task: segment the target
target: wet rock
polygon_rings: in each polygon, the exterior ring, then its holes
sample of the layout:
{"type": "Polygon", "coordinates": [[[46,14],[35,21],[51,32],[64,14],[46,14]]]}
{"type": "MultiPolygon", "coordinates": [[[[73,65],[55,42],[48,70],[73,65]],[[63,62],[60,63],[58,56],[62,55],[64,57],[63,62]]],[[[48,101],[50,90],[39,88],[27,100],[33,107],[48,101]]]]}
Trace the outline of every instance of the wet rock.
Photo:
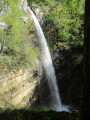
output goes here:
{"type": "Polygon", "coordinates": [[[32,4],[30,7],[32,11],[33,11],[40,23],[41,25],[45,22],[43,22],[45,17],[44,16],[43,12],[41,12],[39,8],[37,8],[32,4]]]}
{"type": "Polygon", "coordinates": [[[78,109],[80,105],[80,101],[79,96],[81,96],[82,92],[82,73],[83,75],[82,68],[82,47],[78,46],[77,47],[73,47],[69,49],[58,49],[53,52],[52,56],[55,69],[57,80],[61,96],[62,102],[64,104],[70,105],[73,109],[77,108],[78,109]]]}

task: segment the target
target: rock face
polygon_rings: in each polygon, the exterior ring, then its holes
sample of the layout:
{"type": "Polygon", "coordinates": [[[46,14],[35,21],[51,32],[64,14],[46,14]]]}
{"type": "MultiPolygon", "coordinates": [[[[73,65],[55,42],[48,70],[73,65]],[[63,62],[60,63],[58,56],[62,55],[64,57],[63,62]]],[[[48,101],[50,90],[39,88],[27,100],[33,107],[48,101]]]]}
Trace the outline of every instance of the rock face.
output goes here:
{"type": "Polygon", "coordinates": [[[20,7],[24,9],[26,11],[27,11],[27,7],[28,3],[27,5],[27,0],[21,0],[21,6],[20,7]]]}
{"type": "Polygon", "coordinates": [[[53,52],[53,56],[52,54],[55,69],[57,80],[61,96],[62,102],[64,104],[70,105],[73,108],[71,109],[79,108],[80,104],[80,98],[82,94],[82,77],[83,73],[82,68],[82,48],[78,46],[76,47],[75,47],[68,49],[59,49],[53,52]]]}
{"type": "MultiPolygon", "coordinates": [[[[33,71],[29,69],[24,69],[19,70],[15,70],[11,71],[7,70],[0,71],[0,108],[4,108],[17,107],[23,107],[27,106],[28,103],[29,105],[33,106],[35,104],[38,96],[38,89],[37,84],[38,80],[37,75],[35,76],[33,71]]],[[[18,5],[19,9],[20,10],[24,9],[24,12],[25,10],[27,14],[22,14],[22,17],[21,18],[25,20],[26,23],[27,19],[29,19],[27,11],[27,0],[21,0],[21,2],[19,6],[18,5]]],[[[12,10],[12,9],[3,4],[3,8],[2,11],[0,7],[0,20],[2,20],[2,15],[6,13],[3,11],[8,10],[6,11],[7,13],[9,9],[10,10],[12,10]]],[[[0,29],[5,29],[7,25],[7,27],[9,26],[4,23],[5,22],[0,21],[0,29]]],[[[0,46],[1,48],[1,44],[0,46]]]]}
{"type": "Polygon", "coordinates": [[[9,71],[0,72],[0,108],[5,108],[9,107],[9,108],[13,106],[18,107],[24,107],[30,102],[32,104],[31,102],[33,101],[33,102],[36,100],[35,95],[33,99],[32,97],[35,93],[35,88],[36,90],[38,80],[37,77],[33,77],[34,73],[33,75],[33,72],[29,69],[22,70],[22,69],[18,71],[13,71],[9,72],[9,71]]]}
{"type": "MultiPolygon", "coordinates": [[[[54,47],[54,43],[56,46],[56,43],[60,42],[59,38],[58,37],[58,30],[55,26],[53,22],[54,21],[49,21],[45,23],[44,23],[42,27],[47,40],[53,52],[52,53],[52,57],[55,69],[58,85],[61,96],[62,102],[64,104],[70,105],[73,108],[71,109],[79,108],[80,104],[80,98],[82,91],[82,47],[78,46],[72,46],[66,45],[62,42],[60,43],[61,47],[59,45],[59,48],[53,51],[54,47]]],[[[50,92],[49,87],[47,81],[45,77],[45,75],[44,73],[40,81],[40,86],[41,102],[43,107],[45,103],[49,107],[48,102],[50,98],[49,94],[50,92]]],[[[37,17],[38,18],[39,14],[40,16],[39,9],[35,8],[35,6],[34,5],[30,5],[31,9],[33,10],[37,17]]]]}
{"type": "MultiPolygon", "coordinates": [[[[80,102],[82,94],[82,77],[83,73],[82,68],[82,48],[78,46],[78,47],[67,49],[59,49],[55,50],[52,54],[53,62],[54,66],[57,79],[57,81],[58,85],[61,98],[62,104],[65,105],[70,106],[71,108],[71,110],[78,109],[79,109],[81,103],[80,102]]],[[[49,106],[50,96],[50,90],[47,82],[47,78],[45,77],[45,73],[44,73],[40,81],[40,95],[41,103],[43,107],[47,105],[48,106],[49,106]]]]}
{"type": "MultiPolygon", "coordinates": [[[[69,48],[64,46],[63,49],[60,48],[54,51],[52,54],[53,61],[56,73],[57,80],[61,96],[62,102],[63,104],[67,104],[77,108],[79,107],[79,96],[81,95],[82,77],[82,72],[81,55],[82,49],[78,47],[74,48],[75,47],[69,48]]],[[[9,108],[14,106],[17,107],[23,107],[27,105],[28,103],[32,106],[35,102],[39,92],[38,93],[37,84],[38,80],[36,76],[34,76],[30,69],[24,69],[26,70],[12,71],[6,71],[0,72],[0,108],[9,108]]],[[[52,23],[45,23],[43,26],[46,37],[48,41],[51,45],[49,46],[54,48],[53,43],[54,45],[57,41],[58,37],[57,35],[58,31],[55,27],[52,21],[50,22],[52,23]]],[[[40,98],[45,102],[41,104],[44,104],[46,101],[46,104],[48,104],[49,94],[48,90],[49,92],[48,84],[46,83],[46,79],[44,75],[41,81],[41,85],[40,87],[42,97],[43,95],[45,96],[40,98]]],[[[43,24],[43,20],[44,18],[43,13],[41,13],[39,8],[35,8],[32,4],[31,9],[33,10],[41,24],[43,24]]],[[[27,11],[27,1],[25,0],[21,0],[20,10],[21,9],[25,9],[23,10],[27,11]]],[[[0,22],[0,29],[4,29],[6,26],[6,24],[1,21],[0,22]]],[[[23,20],[24,18],[26,22],[27,18],[28,20],[28,16],[22,16],[23,20]]],[[[0,18],[3,13],[3,11],[0,12],[0,18]]]]}
{"type": "Polygon", "coordinates": [[[32,4],[30,7],[36,16],[41,25],[44,23],[44,13],[40,11],[40,9],[36,7],[32,4]]]}
{"type": "Polygon", "coordinates": [[[82,47],[80,46],[74,46],[66,45],[65,42],[60,41],[60,38],[58,36],[58,30],[55,26],[54,22],[52,21],[48,21],[44,23],[42,27],[48,43],[52,52],[52,57],[56,74],[58,85],[60,92],[63,105],[64,104],[70,105],[73,109],[75,108],[79,108],[80,104],[80,98],[82,95],[82,78],[83,74],[82,69],[82,47]]]}

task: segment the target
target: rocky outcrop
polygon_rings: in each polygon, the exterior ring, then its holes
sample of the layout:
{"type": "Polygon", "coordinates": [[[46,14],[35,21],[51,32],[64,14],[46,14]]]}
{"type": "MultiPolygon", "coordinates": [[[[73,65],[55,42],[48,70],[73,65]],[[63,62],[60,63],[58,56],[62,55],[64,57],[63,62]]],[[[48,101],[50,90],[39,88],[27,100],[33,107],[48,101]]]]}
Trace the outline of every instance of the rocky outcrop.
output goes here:
{"type": "Polygon", "coordinates": [[[27,13],[27,7],[28,5],[27,0],[21,0],[21,3],[20,8],[23,8],[27,13]]]}
{"type": "Polygon", "coordinates": [[[82,94],[82,77],[83,73],[82,68],[82,58],[83,60],[82,53],[82,47],[79,46],[75,47],[70,47],[65,49],[65,47],[64,45],[64,49],[58,49],[53,52],[52,56],[54,64],[57,80],[61,96],[62,102],[64,104],[70,105],[73,108],[71,109],[76,109],[80,107],[80,98],[82,94]]]}
{"type": "Polygon", "coordinates": [[[82,53],[82,46],[72,45],[68,45],[67,42],[61,40],[59,34],[58,35],[59,31],[58,28],[55,26],[54,21],[45,21],[45,22],[42,27],[48,43],[49,47],[51,51],[53,62],[56,74],[59,90],[61,95],[62,103],[65,104],[69,105],[73,108],[71,109],[79,108],[80,104],[80,100],[82,95],[82,74],[83,76],[82,67],[82,62],[83,58],[82,53]]]}
{"type": "MultiPolygon", "coordinates": [[[[0,108],[4,108],[17,107],[24,107],[28,104],[32,106],[32,104],[34,104],[37,98],[35,97],[39,96],[36,94],[38,94],[37,85],[38,80],[37,76],[38,75],[34,76],[34,71],[33,71],[29,69],[23,68],[20,70],[14,70],[10,71],[9,69],[3,69],[3,71],[0,71],[0,108]]],[[[27,12],[27,0],[21,0],[21,2],[19,6],[16,7],[22,12],[23,10],[26,11],[27,14],[23,13],[22,14],[21,18],[25,20],[25,24],[29,18],[29,16],[27,12]]],[[[2,8],[2,10],[0,7],[0,29],[6,29],[6,26],[8,30],[9,25],[7,25],[3,22],[1,21],[2,19],[2,17],[5,13],[5,9],[8,14],[8,10],[12,11],[12,8],[8,7],[6,7],[8,6],[3,4],[2,8]]],[[[0,49],[1,47],[1,42],[0,44],[0,49]]],[[[18,69],[17,66],[16,68],[18,69]]],[[[3,3],[3,1],[1,2],[3,3]]]]}
{"type": "MultiPolygon", "coordinates": [[[[62,104],[65,105],[70,106],[71,111],[72,110],[77,109],[79,109],[81,102],[80,104],[82,93],[82,77],[83,73],[82,68],[82,58],[83,60],[82,53],[82,47],[79,46],[75,47],[66,47],[66,49],[64,45],[64,48],[55,50],[54,52],[53,50],[52,57],[54,66],[57,79],[57,81],[58,85],[61,98],[62,104]]],[[[50,94],[50,90],[47,82],[47,78],[45,76],[45,71],[42,76],[41,78],[40,76],[40,96],[41,102],[43,107],[49,106],[49,102],[51,98],[50,94]]]]}
{"type": "Polygon", "coordinates": [[[30,7],[36,16],[41,25],[43,25],[45,17],[44,18],[44,14],[41,10],[40,12],[40,8],[34,7],[36,6],[32,4],[31,6],[30,4],[30,7]]]}
{"type": "MultiPolygon", "coordinates": [[[[11,107],[13,106],[18,107],[22,107],[26,106],[29,102],[30,98],[32,98],[32,97],[35,92],[35,91],[37,84],[38,81],[37,77],[33,77],[34,74],[33,73],[30,69],[23,69],[16,71],[17,70],[9,71],[3,71],[5,72],[0,71],[0,107],[3,108],[11,107]]],[[[35,97],[34,100],[35,102],[35,97]]]]}

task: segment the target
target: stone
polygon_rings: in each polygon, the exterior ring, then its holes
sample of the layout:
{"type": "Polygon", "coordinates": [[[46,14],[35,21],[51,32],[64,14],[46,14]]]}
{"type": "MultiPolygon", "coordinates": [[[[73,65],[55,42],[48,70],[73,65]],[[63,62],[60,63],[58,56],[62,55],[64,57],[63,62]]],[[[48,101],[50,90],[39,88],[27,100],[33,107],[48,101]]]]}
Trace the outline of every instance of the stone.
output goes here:
{"type": "Polygon", "coordinates": [[[0,21],[0,29],[3,29],[7,27],[7,26],[4,22],[0,21]]]}
{"type": "Polygon", "coordinates": [[[27,5],[27,0],[21,0],[21,6],[27,13],[27,9],[28,3],[27,5]]]}
{"type": "Polygon", "coordinates": [[[30,7],[32,11],[33,11],[40,23],[42,25],[45,18],[43,12],[41,12],[39,8],[37,8],[32,4],[30,7]]]}
{"type": "Polygon", "coordinates": [[[4,106],[5,108],[8,107],[6,104],[6,106],[4,105],[5,101],[3,104],[3,107],[2,106],[2,104],[3,100],[8,102],[8,103],[9,107],[13,106],[19,107],[17,106],[23,107],[21,106],[25,107],[25,105],[27,105],[29,98],[32,98],[32,95],[35,94],[34,92],[36,88],[38,80],[37,75],[34,79],[33,74],[34,74],[33,71],[32,71],[29,69],[21,69],[19,70],[0,72],[0,96],[2,96],[2,100],[0,97],[0,104],[1,102],[0,107],[3,108],[4,106]],[[24,97],[26,97],[25,101],[24,98],[24,97]],[[22,101],[22,105],[21,103],[22,101]],[[31,93],[33,94],[30,94],[31,93]],[[29,94],[31,95],[28,95],[29,94]]]}

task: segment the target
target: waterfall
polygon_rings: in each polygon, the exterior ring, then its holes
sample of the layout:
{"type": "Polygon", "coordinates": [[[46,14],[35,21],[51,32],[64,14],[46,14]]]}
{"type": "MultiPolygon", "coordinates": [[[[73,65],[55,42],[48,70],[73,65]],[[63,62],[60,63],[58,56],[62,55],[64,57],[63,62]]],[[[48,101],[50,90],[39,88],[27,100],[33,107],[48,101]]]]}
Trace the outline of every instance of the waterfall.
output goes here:
{"type": "Polygon", "coordinates": [[[44,34],[40,25],[36,17],[30,8],[28,6],[28,11],[30,16],[31,15],[33,20],[35,24],[36,31],[38,36],[41,50],[41,58],[43,65],[44,68],[46,72],[46,75],[50,89],[51,93],[51,97],[52,97],[50,104],[50,108],[57,111],[62,111],[62,106],[60,97],[58,87],[56,78],[54,69],[51,57],[47,43],[46,39],[45,38],[44,34]]]}

